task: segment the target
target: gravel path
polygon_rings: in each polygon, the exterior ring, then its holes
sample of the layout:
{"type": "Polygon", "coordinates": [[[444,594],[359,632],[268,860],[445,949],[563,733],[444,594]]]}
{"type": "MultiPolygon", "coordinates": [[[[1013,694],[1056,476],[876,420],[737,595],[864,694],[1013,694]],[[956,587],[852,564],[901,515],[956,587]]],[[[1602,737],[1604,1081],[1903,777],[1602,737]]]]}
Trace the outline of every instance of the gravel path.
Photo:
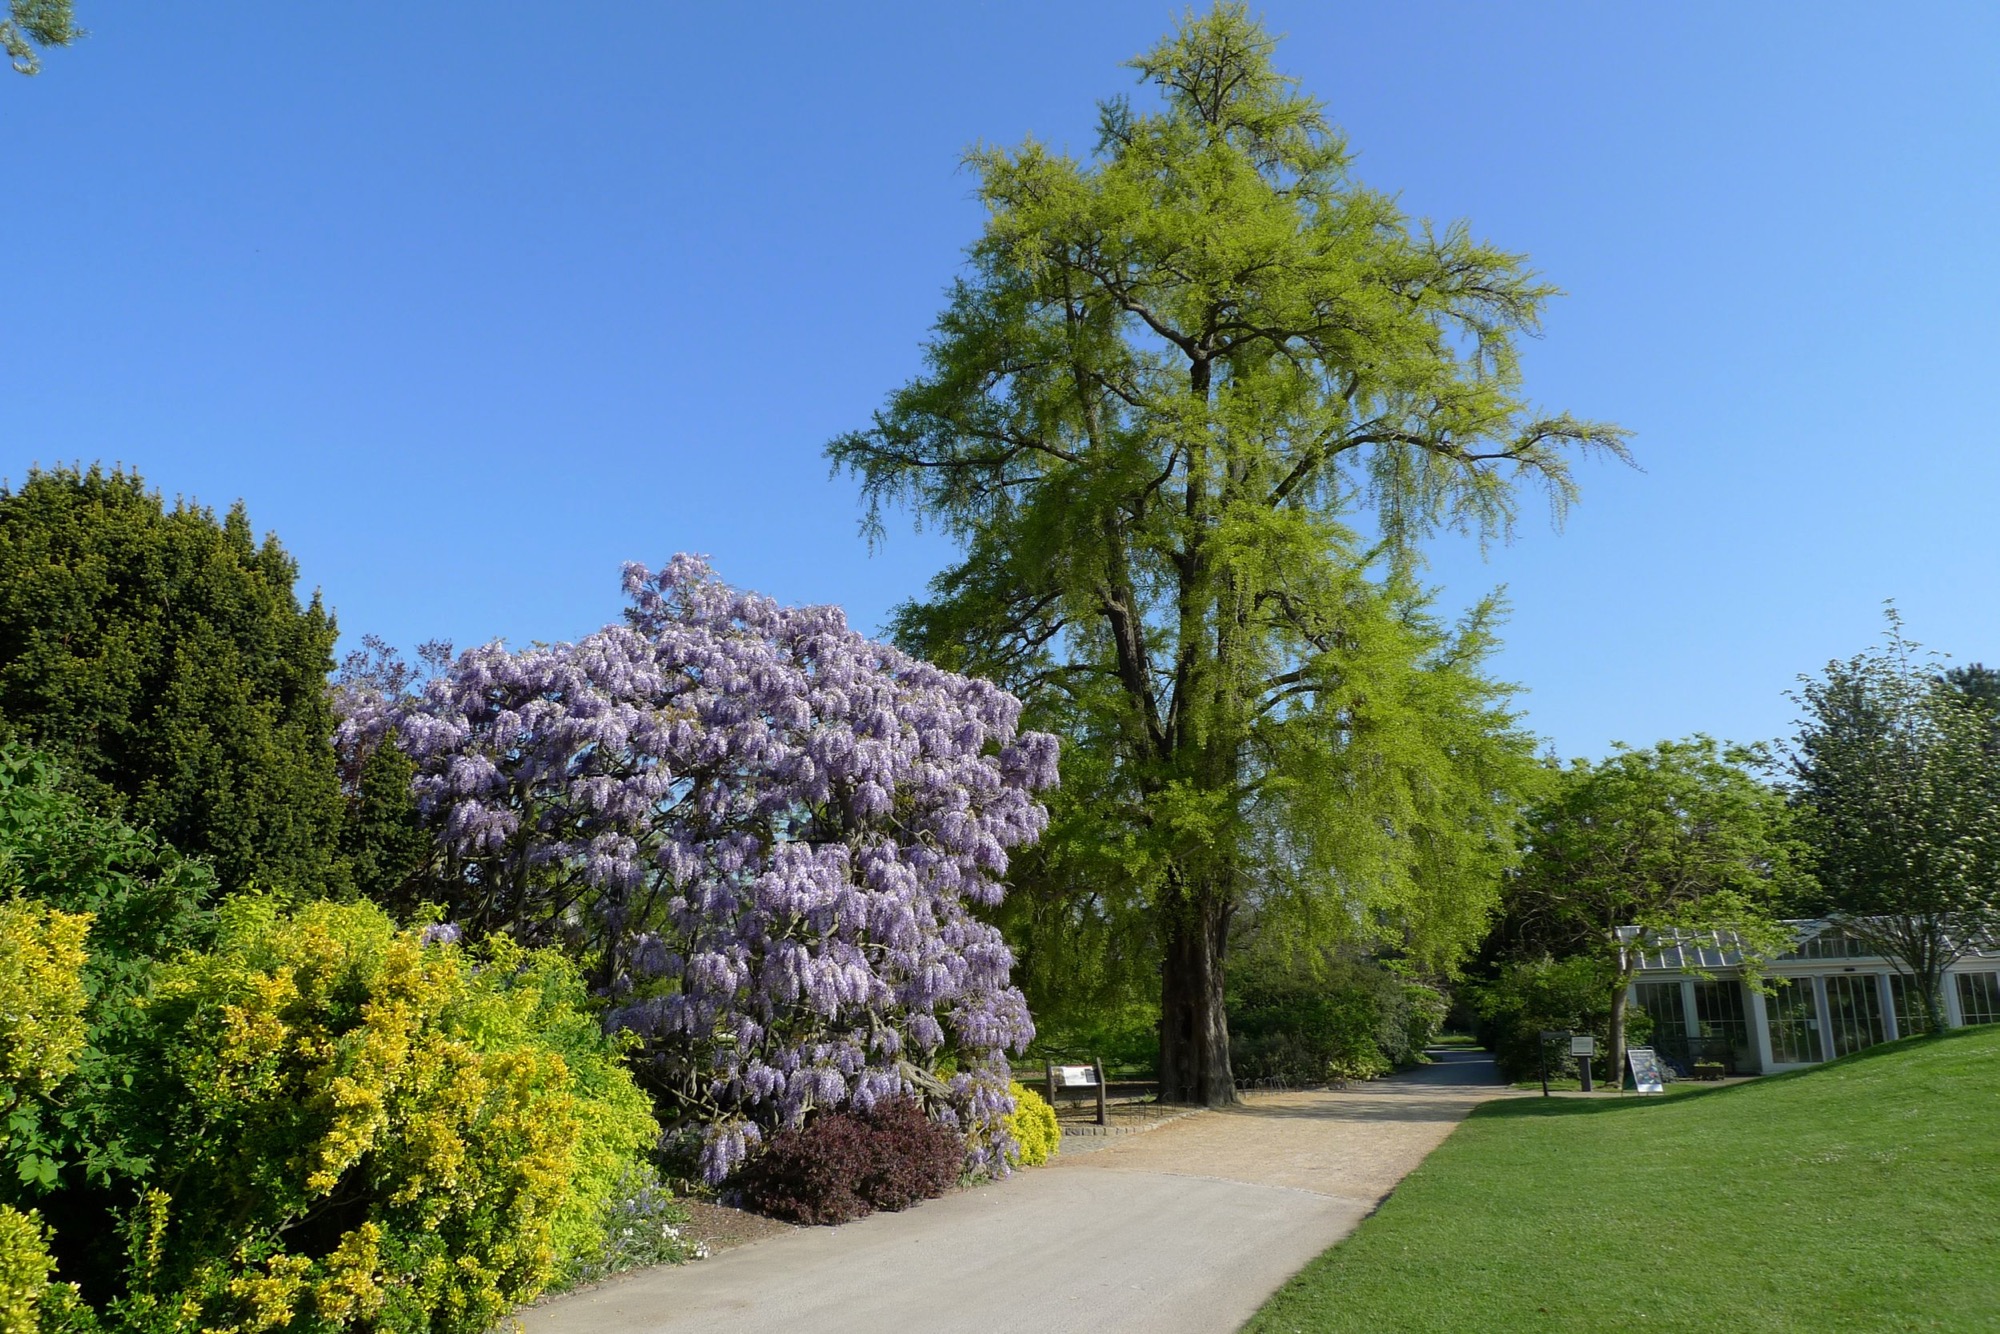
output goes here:
{"type": "Polygon", "coordinates": [[[1345,1090],[1252,1095],[1243,1106],[1183,1119],[1008,1180],[837,1228],[800,1229],[691,1265],[647,1271],[523,1312],[527,1334],[734,1334],[800,1327],[822,1334],[923,1330],[931,1334],[1121,1334],[1228,1334],[1303,1263],[1342,1237],[1480,1101],[1507,1094],[1484,1054],[1450,1052],[1418,1071],[1345,1090]]]}

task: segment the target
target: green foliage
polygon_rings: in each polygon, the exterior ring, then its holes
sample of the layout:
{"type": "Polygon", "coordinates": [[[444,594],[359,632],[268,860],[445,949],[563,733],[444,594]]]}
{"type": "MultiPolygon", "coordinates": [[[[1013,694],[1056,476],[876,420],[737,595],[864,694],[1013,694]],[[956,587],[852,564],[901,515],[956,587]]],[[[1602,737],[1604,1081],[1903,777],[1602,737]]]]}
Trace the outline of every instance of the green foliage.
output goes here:
{"type": "Polygon", "coordinates": [[[0,1205],[0,1330],[8,1334],[36,1334],[40,1326],[39,1311],[53,1266],[45,1247],[43,1229],[37,1216],[0,1205]]]}
{"type": "Polygon", "coordinates": [[[1530,746],[1485,670],[1494,606],[1453,627],[1440,622],[1414,576],[1416,543],[1442,526],[1503,534],[1516,518],[1516,484],[1544,487],[1559,510],[1571,498],[1570,449],[1624,450],[1618,428],[1529,410],[1515,351],[1551,292],[1518,257],[1472,239],[1468,228],[1415,222],[1348,174],[1349,152],[1320,107],[1272,67],[1273,39],[1237,4],[1190,16],[1134,66],[1159,98],[1151,109],[1105,103],[1097,154],[1082,162],[1037,143],[970,154],[989,221],[928,347],[926,374],[893,395],[868,429],[832,441],[829,456],[859,475],[871,523],[903,502],[959,539],[966,555],[897,619],[899,641],[949,667],[991,675],[1027,700],[1035,724],[1065,734],[1065,786],[1042,859],[1022,868],[1015,931],[1036,1001],[1066,974],[1110,1004],[1132,1000],[1145,977],[1161,979],[1162,1075],[1171,1097],[1213,1101],[1230,1093],[1222,982],[1231,919],[1261,894],[1306,937],[1386,940],[1444,973],[1481,937],[1499,871],[1511,861],[1514,796],[1528,780],[1530,746]],[[1381,532],[1379,545],[1361,543],[1347,520],[1381,532]]]}
{"type": "Polygon", "coordinates": [[[1372,1078],[1417,1059],[1436,1033],[1447,1007],[1435,989],[1409,981],[1376,964],[1341,959],[1314,967],[1285,966],[1261,959],[1249,968],[1239,970],[1228,1001],[1234,1065],[1239,1078],[1252,1081],[1274,1080],[1294,1084],[1372,1078]]]}
{"type": "Polygon", "coordinates": [[[1934,1031],[1943,1027],[1942,983],[1945,969],[1981,941],[2000,933],[2000,733],[1989,698],[1992,674],[1968,669],[1941,677],[1903,632],[1900,620],[1891,608],[1886,646],[1828,666],[1821,677],[1805,681],[1797,700],[1806,711],[1791,756],[1791,773],[1821,891],[1814,907],[1842,921],[1880,953],[1899,961],[1915,979],[1925,1020],[1934,1031]]]}
{"type": "Polygon", "coordinates": [[[421,873],[434,851],[434,839],[420,821],[411,788],[416,766],[392,741],[386,740],[368,749],[353,780],[338,844],[354,889],[359,894],[406,916],[413,914],[422,895],[421,873]]]}
{"type": "Polygon", "coordinates": [[[1401,991],[1406,1014],[1402,1034],[1408,1054],[1404,1059],[1414,1059],[1437,1041],[1450,1010],[1450,1001],[1435,988],[1421,983],[1405,982],[1401,991]]]}
{"type": "Polygon", "coordinates": [[[17,73],[33,75],[40,71],[39,48],[66,46],[86,34],[74,22],[71,0],[9,0],[8,16],[0,21],[0,45],[17,73]]]}
{"type": "Polygon", "coordinates": [[[74,1069],[86,1039],[83,1012],[87,999],[82,973],[88,916],[66,914],[26,901],[0,898],[0,1112],[9,1113],[27,1099],[43,1096],[74,1069]]]}
{"type": "Polygon", "coordinates": [[[223,517],[181,502],[170,509],[132,473],[33,471],[18,489],[0,490],[0,725],[51,752],[92,799],[139,826],[150,827],[182,853],[210,858],[226,888],[258,881],[304,892],[325,889],[340,879],[332,863],[342,807],[331,747],[332,717],[326,686],[336,628],[316,597],[302,608],[293,593],[297,565],[272,536],[257,544],[240,504],[223,517]]]}
{"type": "MultiPolygon", "coordinates": [[[[1601,1051],[1611,1051],[1613,987],[1620,984],[1616,967],[1599,954],[1587,954],[1556,961],[1548,958],[1512,961],[1503,966],[1492,981],[1469,988],[1481,1043],[1494,1053],[1502,1075],[1513,1080],[1537,1077],[1543,1055],[1538,1034],[1545,1029],[1595,1035],[1601,1051]]],[[[1576,1065],[1565,1044],[1551,1043],[1546,1058],[1551,1077],[1575,1075],[1576,1065]]],[[[1642,1009],[1626,1015],[1626,1040],[1641,1045],[1651,1033],[1652,1020],[1642,1009]]],[[[1608,1081],[1620,1076],[1607,1068],[1598,1071],[1608,1081]]]]}
{"type": "Polygon", "coordinates": [[[706,1245],[693,1240],[685,1231],[690,1216],[684,1204],[674,1196],[653,1167],[643,1164],[633,1167],[614,1189],[601,1220],[602,1244],[597,1249],[571,1254],[552,1290],[590,1283],[636,1268],[706,1257],[706,1245]]]}
{"type": "MultiPolygon", "coordinates": [[[[60,963],[77,971],[68,984],[47,968],[33,970],[32,990],[73,1000],[79,992],[91,998],[84,1016],[89,1036],[73,1072],[37,1082],[31,1091],[17,1085],[0,1130],[0,1200],[18,1188],[37,1198],[61,1179],[80,1189],[87,1178],[102,1183],[113,1173],[144,1171],[143,1155],[135,1159],[123,1118],[107,1113],[109,1086],[118,1076],[104,1053],[139,1021],[135,1002],[145,991],[156,959],[202,943],[211,924],[204,906],[215,888],[207,865],[183,858],[152,836],[90,810],[82,798],[64,788],[54,767],[35,752],[0,744],[0,878],[18,901],[5,908],[13,934],[47,908],[43,923],[88,921],[87,958],[64,947],[60,963]]],[[[25,948],[14,959],[25,964],[35,955],[25,948]]]]}
{"type": "Polygon", "coordinates": [[[76,1125],[117,1128],[119,1154],[99,1154],[91,1172],[66,1171],[42,1197],[63,1275],[123,1328],[480,1331],[556,1277],[607,1262],[606,1224],[678,1221],[642,1158],[658,1134],[650,1110],[588,1009],[583,984],[567,961],[498,942],[474,954],[400,930],[373,904],[316,902],[287,917],[269,899],[236,897],[222,907],[213,945],[154,965],[146,992],[116,994],[127,1022],[95,1024],[80,1071],[51,1098],[76,1125]]]}
{"type": "MultiPolygon", "coordinates": [[[[1769,763],[1761,749],[1721,745],[1704,735],[1642,749],[1622,747],[1602,763],[1578,762],[1554,774],[1545,795],[1523,818],[1527,854],[1506,887],[1506,912],[1518,932],[1550,943],[1557,954],[1587,956],[1599,961],[1613,1014],[1623,1014],[1623,997],[1640,958],[1616,933],[1633,925],[1649,938],[1670,938],[1682,931],[1727,931],[1734,936],[1748,982],[1757,983],[1760,963],[1789,946],[1794,937],[1777,919],[1811,884],[1784,794],[1755,777],[1751,769],[1769,763]]],[[[1605,1053],[1614,1070],[1623,1063],[1621,1026],[1614,1019],[1605,1053]]]]}
{"type": "Polygon", "coordinates": [[[656,1135],[649,1108],[586,1010],[582,982],[562,959],[498,944],[480,955],[422,942],[371,905],[318,903],[284,918],[267,902],[237,898],[225,906],[215,947],[166,966],[146,1004],[144,1042],[124,1054],[134,1081],[122,1108],[154,1148],[158,1170],[127,1225],[133,1254],[120,1316],[137,1327],[172,1327],[192,1303],[205,1326],[485,1331],[514,1303],[533,1297],[571,1258],[596,1251],[612,1196],[656,1135]]]}
{"type": "Polygon", "coordinates": [[[1054,1110],[1042,1096],[1018,1082],[1013,1082],[1008,1091],[1015,1101],[1015,1110],[1005,1118],[1005,1128],[1017,1147],[1007,1156],[1013,1166],[1032,1167],[1043,1165],[1060,1150],[1061,1130],[1054,1110]]]}

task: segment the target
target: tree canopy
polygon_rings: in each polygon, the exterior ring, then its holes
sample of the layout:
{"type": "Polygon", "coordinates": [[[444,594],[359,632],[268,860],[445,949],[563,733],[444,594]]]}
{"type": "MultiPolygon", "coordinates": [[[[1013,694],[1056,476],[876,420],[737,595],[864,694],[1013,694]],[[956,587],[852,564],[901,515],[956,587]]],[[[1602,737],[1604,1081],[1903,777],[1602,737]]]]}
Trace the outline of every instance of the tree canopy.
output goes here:
{"type": "Polygon", "coordinates": [[[0,21],[0,45],[16,72],[33,76],[40,71],[40,48],[70,45],[85,33],[74,23],[72,0],[9,0],[8,16],[0,21]]]}
{"type": "Polygon", "coordinates": [[[1548,791],[1524,816],[1525,857],[1505,892],[1511,927],[1562,957],[1594,956],[1610,981],[1611,1041],[1607,1069],[1616,1075],[1623,1063],[1625,997],[1646,940],[1670,940],[1682,931],[1726,931],[1734,935],[1752,982],[1762,961],[1792,942],[1777,919],[1803,890],[1800,849],[1784,794],[1752,772],[1766,763],[1764,752],[1699,736],[1642,749],[1621,748],[1600,764],[1579,760],[1556,775],[1548,791]],[[1621,940],[1619,928],[1638,927],[1638,941],[1621,940]]]}
{"type": "Polygon", "coordinates": [[[257,881],[317,892],[332,879],[343,808],[330,740],[334,722],[326,689],[336,628],[316,595],[302,607],[294,593],[298,567],[273,535],[258,543],[240,503],[223,516],[183,502],[169,507],[134,474],[92,468],[32,472],[18,488],[0,490],[0,728],[47,750],[90,795],[135,824],[151,827],[179,851],[210,858],[226,888],[257,881]]]}
{"type": "Polygon", "coordinates": [[[1044,845],[1069,874],[1094,876],[1114,862],[1145,911],[1161,971],[1161,1078],[1168,1097],[1214,1103],[1232,1098],[1222,974],[1232,926],[1246,905],[1289,903],[1320,928],[1382,937],[1445,967],[1477,936],[1511,837],[1509,799],[1529,749],[1482,664],[1495,608],[1486,605],[1456,630],[1437,619],[1416,576],[1418,543],[1443,527],[1499,538],[1512,529],[1522,487],[1544,493],[1560,512],[1576,493],[1569,460],[1577,449],[1625,452],[1619,428],[1533,408],[1523,396],[1517,348],[1552,292],[1518,256],[1475,239],[1467,227],[1415,221],[1348,174],[1349,152],[1320,105],[1273,68],[1274,41],[1238,4],[1194,16],[1132,65],[1157,101],[1104,103],[1096,154],[1081,161],[1036,142],[969,155],[989,218],[926,350],[926,372],[891,397],[869,428],[832,441],[829,457],[859,476],[872,532],[888,506],[907,504],[960,540],[965,556],[899,617],[901,643],[956,668],[990,675],[1024,696],[1038,720],[1104,755],[1077,810],[1075,842],[1044,845]]]}
{"type": "Polygon", "coordinates": [[[1803,809],[1821,894],[1817,905],[1911,973],[1928,1026],[1942,1028],[1944,970],[1980,942],[2000,939],[2000,754],[1992,711],[1978,693],[1978,678],[1940,676],[1918,646],[1904,636],[1899,616],[1891,609],[1884,646],[1829,664],[1819,676],[1805,680],[1796,698],[1805,711],[1789,759],[1794,794],[1803,809]]]}

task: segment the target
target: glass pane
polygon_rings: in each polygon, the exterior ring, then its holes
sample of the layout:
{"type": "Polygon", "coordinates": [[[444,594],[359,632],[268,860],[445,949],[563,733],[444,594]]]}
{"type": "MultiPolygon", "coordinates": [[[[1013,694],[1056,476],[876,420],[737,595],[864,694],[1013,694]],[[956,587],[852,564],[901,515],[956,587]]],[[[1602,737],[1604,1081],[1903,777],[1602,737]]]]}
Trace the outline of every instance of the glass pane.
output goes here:
{"type": "Polygon", "coordinates": [[[1883,1040],[1884,1035],[1877,978],[1872,974],[1845,974],[1825,978],[1828,1007],[1828,1032],[1832,1055],[1836,1057],[1856,1052],[1883,1040]]]}
{"type": "Polygon", "coordinates": [[[1680,983],[1641,983],[1638,987],[1639,1004],[1654,1022],[1652,1039],[1671,1038],[1679,1039],[1686,1036],[1680,983]]]}
{"type": "Polygon", "coordinates": [[[2000,973],[1985,972],[1981,973],[1962,973],[1957,976],[1958,995],[1962,1022],[1966,1024],[1978,1024],[2000,1022],[2000,973]]]}
{"type": "Polygon", "coordinates": [[[1921,1009],[1915,979],[1905,974],[1890,974],[1889,986],[1897,1030],[1900,1036],[1910,1037],[1922,1028],[1921,1009]]]}
{"type": "Polygon", "coordinates": [[[1809,978],[1780,983],[1766,1005],[1774,1063],[1793,1064],[1815,1062],[1821,1059],[1817,1041],[1818,1019],[1813,989],[1809,978]]]}
{"type": "Polygon", "coordinates": [[[1696,1056],[1700,1059],[1720,1062],[1732,1073],[1753,1065],[1747,1016],[1741,984],[1731,981],[1696,982],[1694,989],[1698,1037],[1696,1056]]]}

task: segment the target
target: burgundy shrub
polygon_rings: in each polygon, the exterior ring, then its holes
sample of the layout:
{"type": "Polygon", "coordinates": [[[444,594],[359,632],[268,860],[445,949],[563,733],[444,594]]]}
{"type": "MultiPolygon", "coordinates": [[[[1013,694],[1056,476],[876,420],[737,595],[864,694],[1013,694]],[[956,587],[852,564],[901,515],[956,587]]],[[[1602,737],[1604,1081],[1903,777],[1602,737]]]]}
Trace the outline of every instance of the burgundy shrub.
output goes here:
{"type": "Polygon", "coordinates": [[[965,1148],[959,1132],[926,1116],[912,1098],[895,1098],[878,1103],[871,1111],[826,1111],[812,1116],[802,1128],[781,1131],[737,1174],[734,1183],[748,1207],[777,1218],[810,1225],[845,1223],[879,1210],[896,1211],[944,1193],[957,1181],[965,1163],[965,1148]]]}

